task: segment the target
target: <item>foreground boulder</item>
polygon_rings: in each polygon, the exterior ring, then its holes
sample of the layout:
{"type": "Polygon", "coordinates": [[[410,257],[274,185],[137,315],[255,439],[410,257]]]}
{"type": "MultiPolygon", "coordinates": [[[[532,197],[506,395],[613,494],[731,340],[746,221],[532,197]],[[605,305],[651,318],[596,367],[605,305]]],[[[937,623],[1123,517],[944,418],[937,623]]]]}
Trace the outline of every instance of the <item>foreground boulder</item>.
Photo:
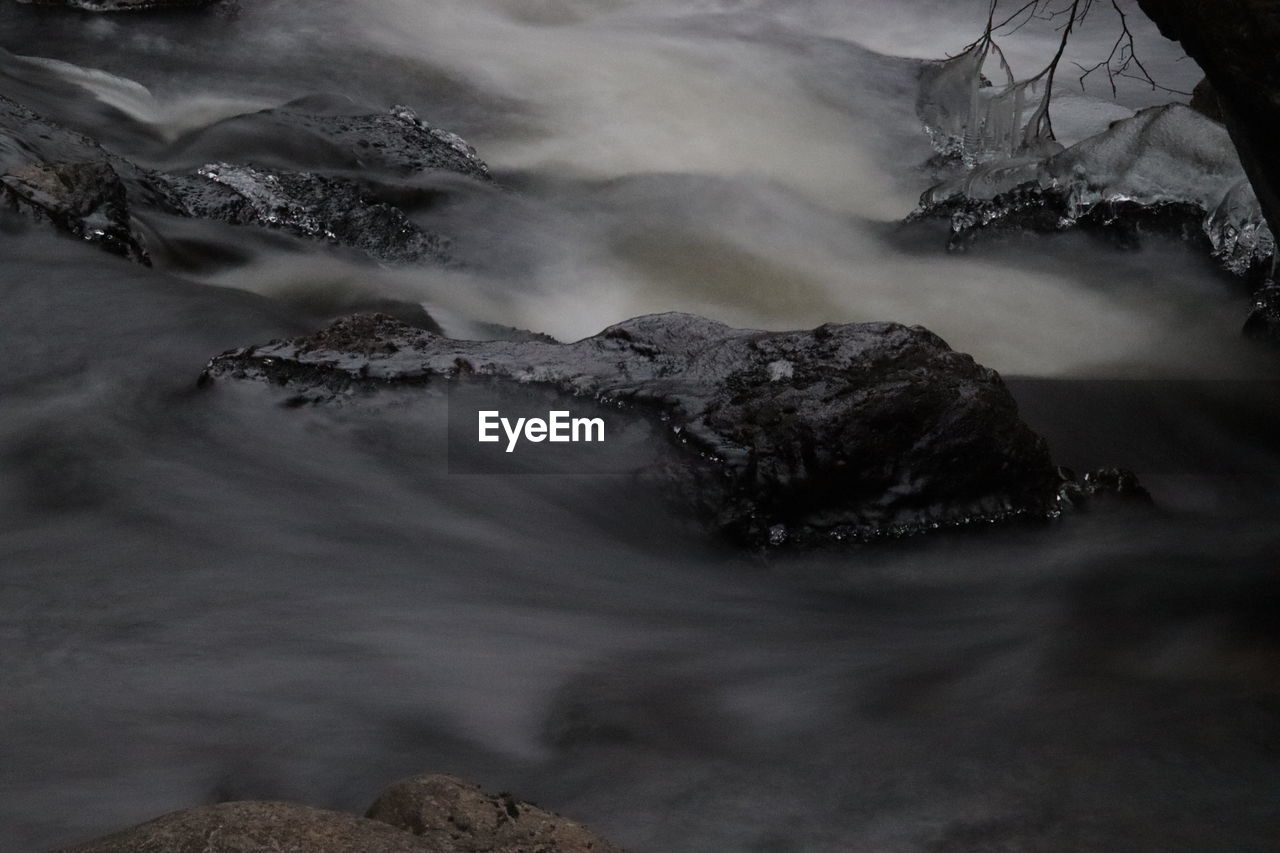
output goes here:
{"type": "Polygon", "coordinates": [[[415,777],[399,782],[386,789],[365,815],[418,836],[436,853],[532,853],[537,850],[552,853],[624,853],[621,849],[576,823],[505,794],[493,796],[453,776],[432,774],[415,777]]]}
{"type": "Polygon", "coordinates": [[[797,333],[742,330],[687,314],[662,314],[628,320],[580,342],[564,344],[541,341],[459,341],[415,329],[382,315],[356,315],[311,336],[231,351],[212,360],[200,380],[206,385],[218,380],[258,380],[286,387],[292,399],[324,402],[355,389],[419,385],[433,379],[489,378],[548,386],[563,392],[661,414],[686,454],[671,482],[679,498],[715,527],[746,544],[773,544],[865,540],[1055,511],[1059,481],[1043,440],[1020,420],[1015,402],[998,375],[923,328],[887,323],[828,325],[797,333]]]}
{"type": "Polygon", "coordinates": [[[106,837],[67,849],[59,853],[266,853],[438,853],[438,849],[429,842],[383,823],[348,814],[277,802],[230,802],[175,812],[106,837]]]}

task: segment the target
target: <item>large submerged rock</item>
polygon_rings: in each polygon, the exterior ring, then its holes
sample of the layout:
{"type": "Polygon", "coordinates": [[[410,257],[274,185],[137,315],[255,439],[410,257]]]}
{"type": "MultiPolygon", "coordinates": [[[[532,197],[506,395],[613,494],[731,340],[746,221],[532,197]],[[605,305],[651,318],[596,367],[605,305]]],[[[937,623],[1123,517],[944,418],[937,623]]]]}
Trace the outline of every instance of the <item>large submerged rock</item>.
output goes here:
{"type": "Polygon", "coordinates": [[[451,133],[428,125],[403,106],[381,115],[334,115],[272,110],[243,120],[269,129],[275,137],[288,138],[295,126],[299,135],[329,140],[330,149],[350,150],[349,158],[320,156],[316,171],[298,171],[271,165],[213,162],[189,171],[168,173],[144,168],[110,152],[86,135],[61,127],[0,94],[0,203],[130,259],[149,264],[146,242],[134,216],[146,212],[270,228],[359,250],[372,258],[389,262],[448,261],[448,238],[420,229],[399,205],[404,192],[386,186],[389,177],[414,178],[434,172],[447,172],[472,180],[490,180],[488,169],[470,146],[451,133]]]}
{"type": "Polygon", "coordinates": [[[1058,479],[1043,440],[1020,420],[1015,402],[998,375],[922,328],[889,323],[826,325],[805,332],[769,332],[737,329],[687,314],[662,314],[628,320],[580,342],[565,344],[537,341],[459,341],[415,329],[381,315],[355,315],[309,337],[234,350],[212,360],[201,378],[206,385],[216,380],[258,380],[286,387],[291,399],[331,400],[354,389],[421,384],[436,379],[490,378],[545,386],[662,415],[686,453],[686,463],[673,481],[680,496],[712,524],[742,542],[775,544],[862,540],[1055,511],[1058,479]]]}

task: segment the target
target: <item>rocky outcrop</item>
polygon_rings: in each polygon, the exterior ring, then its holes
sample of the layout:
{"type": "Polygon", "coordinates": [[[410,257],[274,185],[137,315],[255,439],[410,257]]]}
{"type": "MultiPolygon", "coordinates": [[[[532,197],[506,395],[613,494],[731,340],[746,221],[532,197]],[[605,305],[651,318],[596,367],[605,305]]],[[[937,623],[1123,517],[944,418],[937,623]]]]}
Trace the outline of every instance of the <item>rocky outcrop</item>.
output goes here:
{"type": "Polygon", "coordinates": [[[1273,155],[1280,132],[1280,5],[1273,0],[1216,0],[1211,4],[1198,0],[1139,0],[1140,7],[1158,26],[1165,36],[1180,43],[1202,68],[1212,86],[1229,131],[1273,233],[1280,236],[1280,160],[1273,155]]]}
{"type": "Polygon", "coordinates": [[[621,849],[581,825],[506,794],[491,795],[453,776],[432,774],[404,780],[387,788],[365,815],[420,837],[435,853],[530,853],[537,851],[560,853],[624,853],[621,849]]]}
{"type": "Polygon", "coordinates": [[[538,341],[458,341],[414,329],[385,316],[354,316],[308,337],[231,351],[210,361],[201,381],[257,380],[285,387],[291,400],[328,401],[355,389],[413,385],[440,379],[491,378],[545,386],[662,415],[685,455],[671,483],[679,498],[715,527],[744,543],[803,544],[869,539],[1055,511],[1058,480],[1043,441],[1019,419],[1016,405],[997,373],[954,351],[928,330],[891,323],[825,325],[802,333],[741,330],[688,314],[663,314],[632,319],[571,345],[538,341]]]}
{"type": "Polygon", "coordinates": [[[356,249],[373,258],[389,262],[448,261],[448,238],[419,228],[399,206],[398,194],[384,187],[387,175],[414,176],[435,171],[449,172],[473,180],[490,180],[487,168],[468,145],[453,134],[426,125],[404,106],[384,115],[312,115],[295,111],[268,111],[255,121],[287,139],[292,125],[302,134],[330,139],[332,149],[351,151],[347,160],[323,158],[328,172],[217,162],[187,172],[165,173],[143,168],[102,148],[92,139],[49,121],[0,95],[0,135],[14,141],[0,148],[0,202],[115,253],[147,264],[148,251],[132,216],[145,211],[275,229],[356,249]]]}
{"type": "Polygon", "coordinates": [[[1096,235],[1122,248],[1138,248],[1144,235],[1158,234],[1170,236],[1200,245],[1206,253],[1213,254],[1214,246],[1202,228],[1206,215],[1203,208],[1188,202],[1164,202],[1149,205],[1127,200],[1100,202],[1082,213],[1072,207],[1069,192],[1057,187],[1044,187],[1037,181],[1028,181],[988,199],[956,195],[937,201],[926,201],[907,221],[931,218],[948,219],[951,226],[946,248],[950,251],[964,251],[982,235],[1004,232],[1024,232],[1047,234],[1076,230],[1096,235]]]}

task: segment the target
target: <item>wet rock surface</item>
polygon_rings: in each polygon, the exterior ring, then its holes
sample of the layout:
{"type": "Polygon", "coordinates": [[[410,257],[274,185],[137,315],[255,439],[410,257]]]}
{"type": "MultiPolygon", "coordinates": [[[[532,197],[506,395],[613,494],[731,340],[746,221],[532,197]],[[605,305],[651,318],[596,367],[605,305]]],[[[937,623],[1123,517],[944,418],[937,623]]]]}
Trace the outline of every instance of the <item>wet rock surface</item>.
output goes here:
{"type": "Polygon", "coordinates": [[[75,237],[89,241],[113,253],[144,263],[148,256],[131,222],[131,191],[141,190],[146,173],[124,160],[108,153],[90,138],[50,122],[25,107],[0,95],[0,203],[75,237]]]}
{"type": "Polygon", "coordinates": [[[198,218],[215,219],[238,225],[255,225],[286,230],[300,236],[355,248],[376,259],[397,262],[448,259],[446,239],[419,229],[398,207],[368,199],[356,182],[312,173],[268,172],[251,167],[220,163],[200,168],[196,177],[182,176],[164,179],[182,215],[198,218]]]}
{"type": "Polygon", "coordinates": [[[1166,202],[1148,205],[1130,201],[1102,202],[1080,215],[1073,211],[1068,191],[1056,187],[1045,188],[1037,181],[1031,181],[988,199],[960,195],[924,205],[908,221],[930,218],[948,219],[950,226],[947,247],[949,251],[965,251],[983,235],[1023,232],[1046,234],[1077,230],[1096,235],[1124,249],[1140,248],[1144,234],[1171,236],[1200,246],[1206,253],[1213,253],[1213,245],[1202,229],[1206,211],[1196,205],[1184,202],[1166,202]]]}
{"type": "Polygon", "coordinates": [[[85,163],[35,163],[14,165],[0,174],[0,199],[10,207],[38,221],[48,222],[60,230],[100,246],[110,252],[140,263],[149,264],[148,255],[131,229],[126,189],[118,174],[107,162],[85,163]]]}
{"type": "Polygon", "coordinates": [[[539,850],[548,853],[622,853],[621,849],[577,823],[506,794],[491,795],[453,776],[432,774],[404,780],[386,789],[365,815],[420,837],[435,853],[532,853],[539,850]]]}
{"type": "Polygon", "coordinates": [[[301,133],[332,139],[332,150],[349,152],[349,156],[321,156],[321,165],[332,170],[303,172],[238,163],[211,162],[189,171],[163,172],[144,168],[106,150],[90,138],[49,121],[0,95],[0,201],[76,237],[89,240],[114,253],[144,263],[149,257],[133,215],[147,212],[270,228],[355,249],[374,259],[391,262],[448,261],[448,238],[421,229],[402,208],[426,191],[413,188],[387,188],[387,178],[416,178],[439,171],[473,180],[490,180],[487,167],[461,138],[425,124],[407,108],[399,107],[384,115],[331,115],[272,110],[245,121],[255,126],[267,123],[284,139],[295,125],[301,133]]]}
{"type": "Polygon", "coordinates": [[[439,379],[497,379],[541,385],[660,415],[687,454],[670,481],[678,499],[731,538],[748,544],[816,544],[897,536],[937,528],[1054,512],[1059,481],[1043,441],[1020,420],[1015,402],[998,376],[923,328],[887,323],[825,325],[807,332],[744,331],[693,315],[667,314],[633,318],[571,345],[537,341],[459,341],[417,330],[382,315],[353,316],[311,336],[232,351],[211,360],[201,381],[257,380],[285,387],[292,400],[335,401],[356,390],[420,384],[439,379]]]}
{"type": "Polygon", "coordinates": [[[452,132],[426,124],[411,108],[398,104],[385,113],[373,114],[362,112],[357,104],[342,98],[308,96],[280,107],[228,118],[174,141],[168,156],[202,162],[247,160],[265,168],[287,168],[292,162],[307,161],[314,170],[329,172],[369,172],[409,178],[435,171],[450,172],[486,182],[492,179],[488,168],[474,148],[452,132]]]}
{"type": "Polygon", "coordinates": [[[1059,493],[1059,500],[1065,508],[1086,508],[1095,501],[1118,499],[1152,503],[1150,493],[1141,484],[1136,474],[1128,469],[1110,467],[1088,472],[1080,476],[1070,469],[1060,468],[1059,473],[1063,480],[1059,493]]]}

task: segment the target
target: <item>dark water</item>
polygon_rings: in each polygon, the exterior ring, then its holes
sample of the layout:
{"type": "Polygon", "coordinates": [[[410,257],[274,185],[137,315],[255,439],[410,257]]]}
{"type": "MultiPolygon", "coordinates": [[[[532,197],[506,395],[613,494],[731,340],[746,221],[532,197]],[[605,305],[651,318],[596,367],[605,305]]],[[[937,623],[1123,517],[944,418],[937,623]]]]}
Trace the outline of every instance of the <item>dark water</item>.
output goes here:
{"type": "MultiPolygon", "coordinates": [[[[0,232],[0,850],[47,850],[182,807],[224,798],[271,797],[360,811],[389,780],[425,770],[450,771],[569,813],[637,851],[1267,851],[1280,839],[1280,449],[1274,354],[1238,340],[1243,294],[1182,246],[1153,242],[1133,253],[1077,238],[998,244],[964,257],[945,256],[937,231],[896,227],[923,185],[927,149],[911,111],[914,57],[956,50],[966,4],[655,2],[312,3],[242,2],[238,11],[142,20],[89,18],[9,5],[0,12],[0,47],[77,66],[0,57],[3,90],[145,163],[176,169],[246,151],[281,157],[279,139],[219,139],[200,130],[225,116],[323,92],[378,110],[403,102],[476,143],[507,190],[448,185],[419,219],[454,236],[459,268],[386,269],[305,244],[218,226],[153,222],[162,269],[145,271],[7,219],[0,232]],[[228,347],[307,330],[344,305],[374,295],[421,301],[456,335],[490,320],[576,337],[640,311],[682,309],[771,329],[862,318],[922,322],[1009,376],[1026,414],[1066,465],[1126,464],[1152,489],[1154,507],[1103,507],[1058,521],[823,555],[763,556],[730,551],[677,518],[637,476],[460,476],[447,473],[442,391],[326,409],[287,409],[261,388],[194,390],[204,360],[228,347]]],[[[619,471],[651,463],[654,440],[638,429],[616,448],[619,471]]],[[[1152,41],[1153,61],[1187,74],[1166,47],[1152,41]]],[[[1078,99],[1079,121],[1113,108],[1078,99]]]]}

